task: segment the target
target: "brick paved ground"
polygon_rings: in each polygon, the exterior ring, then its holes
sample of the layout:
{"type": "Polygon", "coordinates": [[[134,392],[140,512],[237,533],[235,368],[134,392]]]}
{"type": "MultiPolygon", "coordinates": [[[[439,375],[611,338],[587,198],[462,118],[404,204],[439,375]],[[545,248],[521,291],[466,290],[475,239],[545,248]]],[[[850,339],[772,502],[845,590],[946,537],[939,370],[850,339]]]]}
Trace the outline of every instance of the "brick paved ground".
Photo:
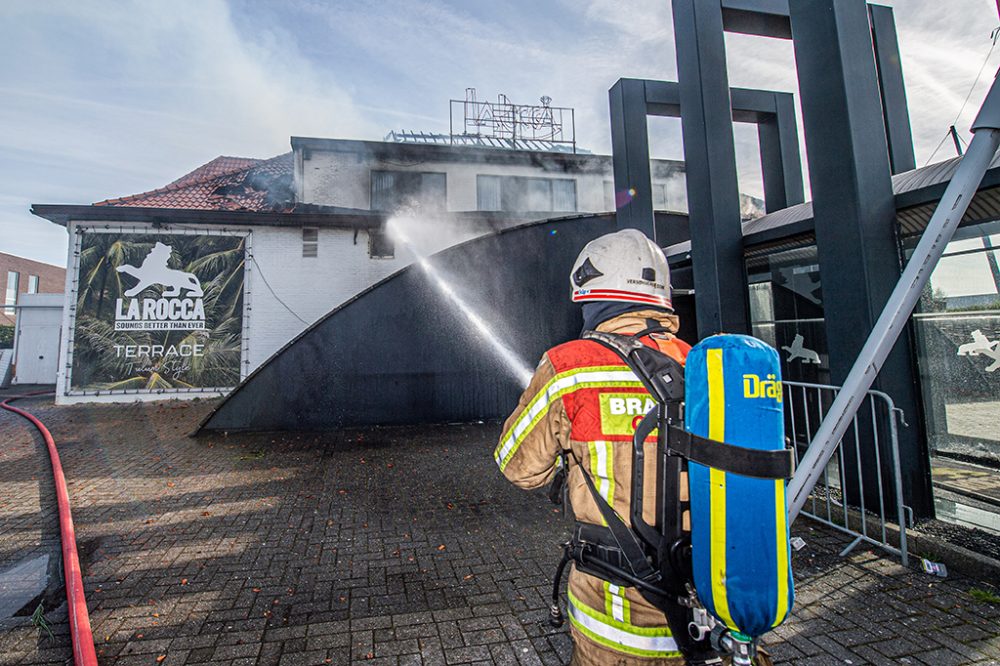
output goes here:
{"type": "MultiPolygon", "coordinates": [[[[496,472],[490,456],[498,425],[374,429],[312,435],[185,436],[206,412],[207,403],[56,408],[38,399],[25,402],[47,423],[58,441],[70,485],[92,621],[102,664],[459,664],[565,664],[571,648],[565,632],[543,627],[549,583],[558,555],[555,545],[569,527],[540,493],[525,493],[508,486],[496,472]]],[[[845,540],[800,521],[794,529],[809,545],[795,556],[798,598],[793,619],[778,630],[771,649],[781,664],[1000,664],[1000,606],[973,600],[968,589],[990,585],[958,576],[937,580],[862,551],[843,561],[835,555],[845,540]]],[[[55,527],[43,450],[27,425],[4,411],[0,414],[0,573],[24,555],[52,550],[55,527]]],[[[0,664],[61,664],[70,661],[65,610],[49,600],[46,614],[56,637],[51,641],[23,617],[0,621],[0,664]]]]}

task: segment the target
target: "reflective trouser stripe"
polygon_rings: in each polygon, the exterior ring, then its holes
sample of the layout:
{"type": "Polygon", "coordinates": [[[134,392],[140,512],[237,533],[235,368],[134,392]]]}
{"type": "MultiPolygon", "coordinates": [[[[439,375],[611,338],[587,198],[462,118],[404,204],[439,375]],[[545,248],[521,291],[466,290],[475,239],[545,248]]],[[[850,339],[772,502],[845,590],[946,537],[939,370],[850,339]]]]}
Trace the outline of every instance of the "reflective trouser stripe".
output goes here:
{"type": "Polygon", "coordinates": [[[615,619],[588,607],[577,599],[569,592],[569,611],[571,622],[576,629],[595,642],[615,650],[638,656],[667,658],[680,656],[676,643],[667,627],[639,627],[615,619]]]}
{"type": "Polygon", "coordinates": [[[544,417],[553,403],[567,393],[586,388],[609,388],[642,387],[641,383],[630,369],[616,366],[598,366],[600,367],[574,369],[556,375],[534,396],[508,431],[503,435],[495,452],[495,459],[502,472],[523,441],[531,431],[544,417]]]}
{"type": "Polygon", "coordinates": [[[630,603],[626,597],[624,588],[606,581],[604,582],[605,598],[605,612],[618,622],[630,623],[630,603]]]}

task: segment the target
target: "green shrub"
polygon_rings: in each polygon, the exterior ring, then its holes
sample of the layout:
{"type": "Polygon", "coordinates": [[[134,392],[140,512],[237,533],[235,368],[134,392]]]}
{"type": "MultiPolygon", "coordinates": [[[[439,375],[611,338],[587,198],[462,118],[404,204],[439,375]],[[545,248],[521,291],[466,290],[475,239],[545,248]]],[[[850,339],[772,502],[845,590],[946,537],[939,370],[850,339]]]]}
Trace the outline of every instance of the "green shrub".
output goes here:
{"type": "Polygon", "coordinates": [[[0,325],[0,349],[9,349],[13,347],[14,333],[14,326],[6,326],[0,325]]]}

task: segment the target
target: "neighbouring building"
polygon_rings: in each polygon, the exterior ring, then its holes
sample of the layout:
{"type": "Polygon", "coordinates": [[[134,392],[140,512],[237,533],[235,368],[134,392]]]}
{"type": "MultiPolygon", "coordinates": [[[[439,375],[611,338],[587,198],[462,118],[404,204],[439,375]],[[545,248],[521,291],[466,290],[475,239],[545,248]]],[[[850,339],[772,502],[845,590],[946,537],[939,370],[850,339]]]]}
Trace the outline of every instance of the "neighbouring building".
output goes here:
{"type": "Polygon", "coordinates": [[[3,300],[0,310],[0,326],[14,326],[16,309],[20,294],[49,293],[60,293],[64,290],[66,270],[61,267],[0,252],[0,296],[3,300]]]}

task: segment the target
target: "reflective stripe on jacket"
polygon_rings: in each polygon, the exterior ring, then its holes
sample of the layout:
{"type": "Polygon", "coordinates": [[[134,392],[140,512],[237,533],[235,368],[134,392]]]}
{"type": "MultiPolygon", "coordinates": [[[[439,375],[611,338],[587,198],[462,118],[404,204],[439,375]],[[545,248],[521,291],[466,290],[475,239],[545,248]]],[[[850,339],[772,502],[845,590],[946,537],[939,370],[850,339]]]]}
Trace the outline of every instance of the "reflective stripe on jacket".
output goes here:
{"type": "MultiPolygon", "coordinates": [[[[553,348],[544,355],[518,405],[505,424],[494,458],[507,479],[524,489],[538,488],[549,482],[558,468],[559,452],[571,448],[579,466],[571,462],[567,482],[570,501],[578,521],[605,524],[578,467],[586,468],[600,494],[625,522],[629,523],[632,471],[631,443],[636,423],[654,404],[638,379],[614,352],[593,341],[574,340],[553,348]]],[[[647,602],[634,588],[621,588],[573,569],[569,582],[569,616],[575,633],[615,651],[642,658],[676,658],[680,656],[663,614],[647,602]]],[[[652,318],[673,332],[677,330],[677,317],[652,310],[627,313],[598,325],[600,331],[630,335],[647,327],[652,318]]],[[[683,363],[690,346],[672,335],[658,334],[645,338],[646,342],[683,363]]],[[[654,523],[655,489],[651,482],[644,490],[644,516],[649,523],[654,523]]],[[[655,438],[647,440],[646,478],[655,479],[655,438]]]]}

